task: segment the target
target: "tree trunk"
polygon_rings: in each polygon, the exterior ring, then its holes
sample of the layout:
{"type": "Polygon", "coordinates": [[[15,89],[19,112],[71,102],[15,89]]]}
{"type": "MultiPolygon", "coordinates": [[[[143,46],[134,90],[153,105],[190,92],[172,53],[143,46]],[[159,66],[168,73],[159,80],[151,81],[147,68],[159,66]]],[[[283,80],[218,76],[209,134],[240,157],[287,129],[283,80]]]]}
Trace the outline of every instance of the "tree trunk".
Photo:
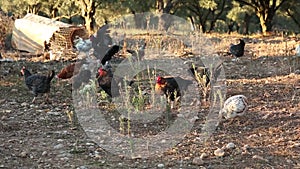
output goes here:
{"type": "Polygon", "coordinates": [[[268,35],[268,33],[272,31],[272,18],[274,17],[269,14],[267,17],[263,17],[266,15],[261,14],[257,15],[259,16],[260,22],[261,27],[263,35],[268,35]]]}
{"type": "Polygon", "coordinates": [[[86,0],[80,0],[81,15],[84,19],[85,21],[85,25],[88,32],[90,35],[93,31],[95,26],[95,21],[94,17],[96,10],[96,2],[94,0],[90,0],[84,1],[86,0]]]}
{"type": "Polygon", "coordinates": [[[244,35],[249,34],[249,29],[250,21],[252,16],[246,13],[244,19],[243,31],[242,32],[244,35]]]}
{"type": "Polygon", "coordinates": [[[233,32],[234,23],[235,22],[231,21],[227,24],[228,29],[227,33],[230,34],[233,32]]]}
{"type": "Polygon", "coordinates": [[[171,25],[172,21],[173,22],[172,18],[169,14],[171,13],[171,11],[175,5],[173,1],[169,0],[168,1],[162,0],[157,0],[156,3],[156,10],[159,15],[160,15],[159,18],[158,29],[161,30],[165,30],[167,31],[171,25]]]}

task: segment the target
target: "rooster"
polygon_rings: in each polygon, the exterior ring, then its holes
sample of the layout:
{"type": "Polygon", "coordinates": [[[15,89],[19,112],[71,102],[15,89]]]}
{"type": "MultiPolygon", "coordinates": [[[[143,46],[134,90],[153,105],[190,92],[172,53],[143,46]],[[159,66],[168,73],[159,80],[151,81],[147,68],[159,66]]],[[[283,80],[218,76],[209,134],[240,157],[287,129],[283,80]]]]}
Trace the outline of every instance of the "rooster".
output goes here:
{"type": "Polygon", "coordinates": [[[247,100],[247,98],[243,95],[236,95],[227,99],[224,103],[224,105],[219,114],[221,116],[219,117],[224,117],[226,119],[231,119],[236,117],[237,116],[243,116],[246,111],[248,107],[247,100]]]}
{"type": "Polygon", "coordinates": [[[240,43],[235,45],[234,44],[230,44],[230,46],[229,50],[232,55],[236,57],[236,58],[241,57],[244,55],[244,51],[245,43],[242,39],[239,39],[240,43]]]}
{"type": "MultiPolygon", "coordinates": [[[[99,87],[101,87],[110,97],[114,96],[119,96],[120,94],[118,88],[112,88],[112,86],[116,87],[117,85],[118,84],[124,82],[124,78],[120,77],[117,77],[117,76],[113,74],[111,67],[108,62],[103,66],[101,66],[98,70],[98,72],[96,76],[98,83],[99,87]]],[[[130,86],[135,82],[132,80],[130,81],[126,81],[126,85],[127,84],[130,86]]]]}
{"type": "Polygon", "coordinates": [[[21,74],[25,77],[25,83],[29,90],[31,90],[34,95],[32,102],[35,102],[35,100],[39,93],[42,94],[46,93],[47,95],[47,101],[48,99],[48,94],[50,91],[50,85],[51,81],[53,78],[55,74],[54,70],[51,71],[47,76],[35,74],[32,75],[24,66],[21,70],[21,74]]]}
{"type": "MultiPolygon", "coordinates": [[[[102,67],[101,66],[98,70],[98,73],[96,77],[99,85],[111,98],[112,96],[112,91],[111,86],[112,88],[112,83],[116,84],[116,83],[113,77],[113,72],[112,74],[111,69],[107,70],[102,67]]],[[[120,94],[118,90],[114,90],[114,96],[119,96],[120,94]]]]}
{"type": "Polygon", "coordinates": [[[172,101],[175,101],[175,98],[179,98],[181,95],[183,91],[180,91],[180,86],[182,90],[186,90],[189,85],[192,84],[192,81],[183,79],[184,78],[178,77],[166,77],[158,76],[156,80],[155,88],[155,92],[158,94],[165,94],[167,98],[168,98],[172,101]]]}

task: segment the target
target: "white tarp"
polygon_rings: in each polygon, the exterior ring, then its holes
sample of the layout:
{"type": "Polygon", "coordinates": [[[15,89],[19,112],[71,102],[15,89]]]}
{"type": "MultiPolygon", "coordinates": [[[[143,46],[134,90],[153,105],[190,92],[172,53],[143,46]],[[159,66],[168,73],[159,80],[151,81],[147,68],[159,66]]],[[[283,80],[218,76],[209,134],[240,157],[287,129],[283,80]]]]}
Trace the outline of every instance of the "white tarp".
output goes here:
{"type": "Polygon", "coordinates": [[[55,21],[48,18],[28,13],[24,18],[15,20],[12,37],[12,43],[13,47],[19,50],[27,51],[33,53],[39,53],[43,51],[44,45],[44,41],[50,42],[49,41],[55,31],[59,30],[59,28],[64,27],[71,27],[72,25],[64,23],[59,21],[55,21]]]}

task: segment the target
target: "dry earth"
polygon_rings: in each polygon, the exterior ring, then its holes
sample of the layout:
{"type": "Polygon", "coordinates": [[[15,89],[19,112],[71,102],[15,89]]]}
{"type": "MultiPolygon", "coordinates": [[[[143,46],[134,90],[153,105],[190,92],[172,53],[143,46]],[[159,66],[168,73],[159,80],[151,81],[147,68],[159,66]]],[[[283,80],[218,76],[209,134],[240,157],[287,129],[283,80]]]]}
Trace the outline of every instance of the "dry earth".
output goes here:
{"type": "MultiPolygon", "coordinates": [[[[147,158],[129,159],[123,156],[115,155],[103,149],[87,137],[80,125],[74,117],[75,122],[70,122],[69,113],[74,110],[72,99],[72,87],[69,82],[60,82],[52,80],[51,103],[45,103],[41,97],[36,104],[31,104],[32,96],[25,86],[23,77],[19,76],[19,69],[25,65],[34,72],[46,73],[48,69],[53,68],[58,71],[68,62],[31,62],[27,60],[15,62],[0,62],[0,73],[0,119],[0,168],[127,168],[300,168],[300,77],[299,72],[300,68],[299,57],[298,60],[290,56],[274,57],[253,57],[247,54],[239,62],[235,62],[229,57],[222,57],[226,74],[227,92],[227,97],[237,94],[243,94],[248,97],[249,109],[244,117],[230,122],[226,121],[220,124],[209,139],[204,143],[199,139],[205,118],[201,118],[208,113],[209,105],[202,106],[198,113],[199,117],[190,133],[186,135],[182,141],[159,156],[147,158]],[[224,155],[218,156],[213,153],[219,148],[224,150],[224,155]],[[235,148],[223,148],[233,144],[235,148]]],[[[105,112],[108,117],[113,116],[110,112],[105,112]]],[[[105,106],[108,101],[103,101],[105,106]]],[[[119,125],[116,121],[115,128],[119,125]]],[[[131,124],[134,129],[135,124],[131,124]]]]}

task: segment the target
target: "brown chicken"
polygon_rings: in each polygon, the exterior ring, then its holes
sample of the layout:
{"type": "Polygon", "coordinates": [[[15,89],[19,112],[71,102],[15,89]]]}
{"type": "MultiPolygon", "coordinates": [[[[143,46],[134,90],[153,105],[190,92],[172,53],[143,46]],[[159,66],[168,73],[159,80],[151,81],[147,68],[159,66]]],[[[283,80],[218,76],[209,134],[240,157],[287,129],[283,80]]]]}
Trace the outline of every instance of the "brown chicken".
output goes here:
{"type": "Polygon", "coordinates": [[[180,87],[182,90],[186,90],[189,85],[192,84],[192,81],[183,79],[184,78],[178,77],[164,77],[158,76],[156,80],[155,88],[155,92],[158,94],[165,94],[167,98],[168,98],[172,101],[176,100],[175,99],[175,98],[179,98],[182,94],[183,91],[180,91],[180,87]]]}
{"type": "Polygon", "coordinates": [[[21,70],[21,74],[25,77],[25,83],[27,86],[29,90],[31,90],[34,95],[32,102],[35,102],[35,100],[38,95],[38,94],[42,94],[46,93],[47,95],[47,101],[48,99],[48,94],[50,91],[50,85],[51,81],[53,78],[55,74],[54,70],[51,71],[47,76],[35,74],[32,75],[24,66],[21,70]]]}
{"type": "Polygon", "coordinates": [[[56,77],[60,79],[68,79],[72,77],[74,77],[72,76],[78,74],[79,71],[81,66],[82,66],[84,62],[75,62],[77,63],[72,63],[66,66],[62,69],[61,70],[57,75],[56,77]]]}

